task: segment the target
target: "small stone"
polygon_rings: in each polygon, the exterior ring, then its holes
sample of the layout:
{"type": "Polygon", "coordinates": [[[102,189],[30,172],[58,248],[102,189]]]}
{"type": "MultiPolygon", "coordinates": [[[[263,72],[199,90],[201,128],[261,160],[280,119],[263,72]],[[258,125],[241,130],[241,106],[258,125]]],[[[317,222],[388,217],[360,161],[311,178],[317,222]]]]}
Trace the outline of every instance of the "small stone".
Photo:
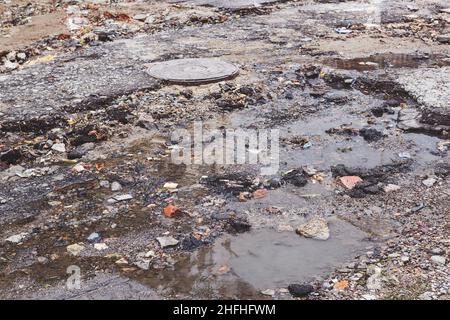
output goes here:
{"type": "Polygon", "coordinates": [[[442,255],[446,252],[443,249],[439,248],[434,248],[429,252],[433,255],[442,255]]]}
{"type": "Polygon", "coordinates": [[[109,181],[105,180],[103,180],[99,182],[100,187],[105,188],[110,188],[110,184],[109,181]]]}
{"type": "Polygon", "coordinates": [[[123,265],[127,265],[128,263],[128,262],[125,258],[121,258],[115,262],[116,264],[123,265]]]}
{"type": "Polygon", "coordinates": [[[6,239],[7,242],[15,243],[19,243],[26,239],[26,238],[28,235],[28,233],[22,233],[15,235],[11,236],[6,239]]]}
{"type": "Polygon", "coordinates": [[[144,257],[147,258],[152,258],[156,256],[155,252],[152,250],[150,250],[144,254],[144,257]]]}
{"type": "Polygon", "coordinates": [[[109,248],[108,247],[105,243],[95,243],[94,246],[95,249],[99,251],[105,250],[109,248]]]}
{"type": "Polygon", "coordinates": [[[433,296],[432,292],[425,292],[418,296],[418,298],[421,300],[433,300],[433,296]]]}
{"type": "Polygon", "coordinates": [[[314,291],[314,287],[312,285],[306,284],[292,284],[288,286],[288,289],[291,295],[295,297],[305,297],[307,296],[314,291]]]}
{"type": "Polygon", "coordinates": [[[166,236],[168,237],[158,237],[156,238],[162,248],[171,247],[171,246],[175,246],[180,242],[174,238],[170,236],[166,236]]]}
{"type": "Polygon", "coordinates": [[[71,254],[74,256],[77,256],[85,249],[83,245],[77,244],[73,244],[68,246],[67,246],[66,250],[71,254]]]}
{"type": "Polygon", "coordinates": [[[27,57],[26,53],[22,52],[18,53],[16,57],[17,57],[18,60],[22,61],[26,59],[27,57]]]}
{"type": "Polygon", "coordinates": [[[409,159],[411,158],[411,154],[408,152],[402,152],[398,154],[399,157],[403,159],[409,159]]]}
{"type": "Polygon", "coordinates": [[[440,35],[438,36],[437,36],[436,40],[441,43],[446,44],[450,44],[450,35],[440,35]]]}
{"type": "Polygon", "coordinates": [[[261,291],[261,294],[268,296],[274,296],[275,294],[275,290],[271,289],[268,289],[261,291]]]}
{"type": "Polygon", "coordinates": [[[404,263],[408,262],[410,260],[409,256],[401,256],[400,260],[404,263]]]}
{"type": "Polygon", "coordinates": [[[14,51],[9,52],[6,56],[6,59],[11,62],[12,62],[16,61],[16,57],[17,53],[14,51]]]}
{"type": "Polygon", "coordinates": [[[122,188],[121,184],[118,182],[114,181],[111,185],[111,189],[113,192],[120,191],[122,188]]]}
{"type": "Polygon", "coordinates": [[[327,240],[330,236],[329,232],[328,223],[325,219],[321,218],[315,218],[317,219],[313,219],[297,228],[296,233],[303,236],[307,238],[311,238],[319,240],[327,240]]]}
{"type": "Polygon", "coordinates": [[[375,300],[378,298],[374,295],[369,294],[366,294],[362,295],[362,298],[365,300],[375,300]]]}
{"type": "Polygon", "coordinates": [[[313,175],[317,174],[317,170],[314,167],[308,166],[304,167],[303,168],[303,172],[304,172],[309,176],[315,176],[313,175]]]}
{"type": "Polygon", "coordinates": [[[58,144],[53,144],[51,148],[52,150],[62,153],[66,152],[66,149],[64,144],[62,143],[56,143],[58,144]]]}
{"type": "Polygon", "coordinates": [[[435,255],[431,257],[431,261],[436,264],[443,265],[445,265],[446,261],[446,258],[443,256],[435,255]]]}
{"type": "Polygon", "coordinates": [[[94,243],[100,241],[101,237],[99,233],[95,232],[93,233],[91,233],[87,239],[89,242],[94,243]]]}
{"type": "Polygon", "coordinates": [[[38,264],[39,263],[44,264],[48,262],[48,258],[40,256],[41,257],[37,257],[38,264]]]}
{"type": "Polygon", "coordinates": [[[83,165],[83,164],[80,163],[76,165],[71,169],[75,172],[79,173],[85,170],[85,169],[83,165]]]}
{"type": "Polygon", "coordinates": [[[94,143],[86,143],[69,152],[67,156],[69,160],[70,159],[79,159],[86,155],[88,152],[96,148],[94,143]]]}
{"type": "Polygon", "coordinates": [[[385,193],[388,193],[397,191],[401,189],[401,187],[397,185],[393,184],[389,184],[385,186],[384,185],[383,189],[385,193]]]}
{"type": "Polygon", "coordinates": [[[164,184],[163,188],[168,189],[175,189],[179,186],[178,185],[177,183],[170,182],[168,182],[164,184]]]}
{"type": "Polygon", "coordinates": [[[113,199],[119,202],[123,201],[127,201],[133,199],[133,196],[130,194],[125,194],[121,195],[118,195],[113,197],[113,199]]]}
{"type": "Polygon", "coordinates": [[[17,63],[11,62],[7,60],[8,61],[5,61],[4,65],[6,69],[10,70],[14,70],[18,68],[19,66],[19,64],[17,63]]]}
{"type": "Polygon", "coordinates": [[[369,290],[381,290],[382,286],[382,277],[381,272],[382,274],[382,269],[378,267],[374,266],[369,266],[371,267],[367,268],[367,273],[372,274],[367,280],[367,281],[366,285],[369,290]]]}
{"type": "Polygon", "coordinates": [[[436,182],[437,180],[434,178],[429,178],[427,179],[422,181],[423,184],[428,187],[432,187],[436,182]]]}
{"type": "Polygon", "coordinates": [[[141,260],[134,263],[136,266],[143,270],[149,270],[150,266],[150,260],[144,259],[146,260],[141,260]]]}
{"type": "Polygon", "coordinates": [[[133,19],[139,21],[146,21],[146,20],[148,16],[148,14],[138,14],[134,16],[133,15],[133,19]]]}

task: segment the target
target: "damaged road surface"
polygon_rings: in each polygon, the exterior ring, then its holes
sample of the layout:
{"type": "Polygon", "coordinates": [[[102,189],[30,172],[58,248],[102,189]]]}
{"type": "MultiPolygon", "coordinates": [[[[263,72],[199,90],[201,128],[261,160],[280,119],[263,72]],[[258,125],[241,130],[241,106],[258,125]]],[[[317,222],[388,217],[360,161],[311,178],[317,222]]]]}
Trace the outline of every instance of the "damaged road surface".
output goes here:
{"type": "Polygon", "coordinates": [[[447,1],[374,1],[176,1],[119,1],[111,7],[108,1],[36,1],[28,5],[18,1],[0,1],[0,298],[5,299],[399,299],[449,299],[450,191],[450,8],[447,1]],[[233,161],[210,161],[207,151],[217,156],[221,140],[233,133],[233,161]],[[251,136],[271,133],[272,144],[261,150],[251,136]],[[175,161],[174,154],[183,154],[183,161],[175,161]],[[32,32],[35,25],[41,25],[40,33],[32,32]],[[267,162],[249,161],[266,158],[267,162]]]}

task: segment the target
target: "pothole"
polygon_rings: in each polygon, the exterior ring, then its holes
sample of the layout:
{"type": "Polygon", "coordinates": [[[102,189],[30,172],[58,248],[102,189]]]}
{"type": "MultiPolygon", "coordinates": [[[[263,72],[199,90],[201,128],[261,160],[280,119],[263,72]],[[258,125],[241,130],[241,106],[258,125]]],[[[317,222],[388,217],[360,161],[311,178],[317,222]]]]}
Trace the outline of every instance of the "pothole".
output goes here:
{"type": "Polygon", "coordinates": [[[293,282],[309,281],[318,276],[325,274],[344,263],[348,258],[364,248],[366,244],[363,240],[366,234],[352,225],[334,217],[329,221],[331,237],[325,241],[307,239],[299,236],[293,232],[280,232],[270,229],[258,229],[250,232],[237,235],[229,235],[218,239],[212,247],[205,247],[183,258],[176,263],[173,270],[164,270],[148,273],[140,278],[142,282],[159,288],[169,294],[173,293],[191,295],[202,291],[202,298],[212,298],[218,295],[229,298],[235,297],[242,298],[256,297],[259,291],[269,288],[282,288],[293,282]]]}

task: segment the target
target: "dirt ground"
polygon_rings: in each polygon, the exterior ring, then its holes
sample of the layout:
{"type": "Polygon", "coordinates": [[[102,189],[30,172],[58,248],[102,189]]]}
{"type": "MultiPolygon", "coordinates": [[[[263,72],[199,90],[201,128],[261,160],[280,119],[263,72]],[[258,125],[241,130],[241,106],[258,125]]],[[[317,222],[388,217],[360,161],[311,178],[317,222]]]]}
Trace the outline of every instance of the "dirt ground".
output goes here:
{"type": "MultiPolygon", "coordinates": [[[[450,193],[450,6],[446,0],[266,1],[177,0],[173,1],[26,1],[0,0],[0,299],[366,299],[450,299],[450,193]],[[199,120],[207,130],[279,131],[278,170],[267,176],[261,173],[262,164],[175,164],[171,155],[181,144],[172,137],[179,130],[192,134],[199,120]],[[191,58],[215,58],[237,67],[239,73],[221,81],[186,85],[152,77],[149,70],[160,62],[191,58]]],[[[210,135],[203,142],[204,149],[213,144],[217,136],[210,135]]]]}

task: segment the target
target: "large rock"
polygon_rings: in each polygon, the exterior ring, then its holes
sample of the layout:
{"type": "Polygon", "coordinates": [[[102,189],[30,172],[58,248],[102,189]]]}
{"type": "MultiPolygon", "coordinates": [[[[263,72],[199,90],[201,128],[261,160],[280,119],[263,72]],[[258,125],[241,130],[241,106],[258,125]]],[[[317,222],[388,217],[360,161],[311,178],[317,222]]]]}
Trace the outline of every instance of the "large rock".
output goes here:
{"type": "Polygon", "coordinates": [[[328,223],[325,219],[321,218],[315,218],[302,225],[297,228],[296,232],[300,235],[309,238],[311,238],[319,240],[326,240],[328,239],[330,235],[329,230],[328,223]]]}

